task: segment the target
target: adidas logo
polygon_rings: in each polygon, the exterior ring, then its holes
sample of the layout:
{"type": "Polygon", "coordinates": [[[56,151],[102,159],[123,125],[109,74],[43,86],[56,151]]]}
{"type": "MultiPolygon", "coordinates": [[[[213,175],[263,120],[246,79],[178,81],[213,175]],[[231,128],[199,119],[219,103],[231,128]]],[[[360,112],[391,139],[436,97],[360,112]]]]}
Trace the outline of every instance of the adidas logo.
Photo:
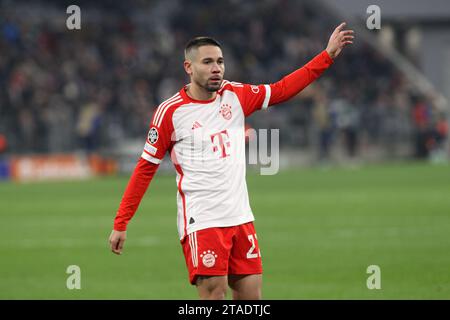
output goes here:
{"type": "Polygon", "coordinates": [[[192,216],[189,221],[189,224],[191,224],[195,223],[195,221],[192,216]]]}
{"type": "Polygon", "coordinates": [[[202,125],[197,121],[196,120],[193,124],[192,129],[193,130],[197,128],[202,127],[202,125]]]}

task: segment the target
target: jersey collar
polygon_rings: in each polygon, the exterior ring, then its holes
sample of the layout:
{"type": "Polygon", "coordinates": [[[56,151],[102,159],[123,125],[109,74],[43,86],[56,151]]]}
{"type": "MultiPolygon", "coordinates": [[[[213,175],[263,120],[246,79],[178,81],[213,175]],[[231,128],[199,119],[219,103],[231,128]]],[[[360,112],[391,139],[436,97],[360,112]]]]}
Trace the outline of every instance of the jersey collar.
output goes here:
{"type": "Polygon", "coordinates": [[[192,98],[186,93],[187,85],[186,85],[180,90],[180,94],[184,100],[195,103],[206,104],[213,102],[217,99],[218,95],[217,93],[216,96],[217,97],[207,100],[197,100],[192,98]]]}

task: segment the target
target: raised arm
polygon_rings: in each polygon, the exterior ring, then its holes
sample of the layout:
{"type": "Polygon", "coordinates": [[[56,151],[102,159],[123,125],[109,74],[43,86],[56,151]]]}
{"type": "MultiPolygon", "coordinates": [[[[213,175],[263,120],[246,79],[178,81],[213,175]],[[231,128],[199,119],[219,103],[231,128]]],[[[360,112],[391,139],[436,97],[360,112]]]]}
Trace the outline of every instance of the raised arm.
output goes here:
{"type": "Polygon", "coordinates": [[[329,39],[326,49],[324,50],[305,65],[293,72],[274,84],[270,84],[270,92],[271,90],[269,105],[273,105],[279,103],[284,102],[296,95],[316,79],[328,68],[332,65],[333,61],[341,52],[346,45],[353,43],[354,35],[353,37],[354,30],[344,30],[346,23],[342,23],[334,30],[329,39]]]}

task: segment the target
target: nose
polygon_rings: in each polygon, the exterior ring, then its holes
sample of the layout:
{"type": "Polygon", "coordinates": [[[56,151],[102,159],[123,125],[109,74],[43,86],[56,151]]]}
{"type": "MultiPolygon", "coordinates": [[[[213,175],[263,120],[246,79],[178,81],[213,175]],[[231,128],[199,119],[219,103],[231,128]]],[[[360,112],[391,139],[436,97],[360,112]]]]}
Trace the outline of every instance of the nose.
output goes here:
{"type": "Polygon", "coordinates": [[[212,72],[215,73],[220,73],[221,70],[218,64],[216,63],[214,63],[212,67],[212,72]]]}

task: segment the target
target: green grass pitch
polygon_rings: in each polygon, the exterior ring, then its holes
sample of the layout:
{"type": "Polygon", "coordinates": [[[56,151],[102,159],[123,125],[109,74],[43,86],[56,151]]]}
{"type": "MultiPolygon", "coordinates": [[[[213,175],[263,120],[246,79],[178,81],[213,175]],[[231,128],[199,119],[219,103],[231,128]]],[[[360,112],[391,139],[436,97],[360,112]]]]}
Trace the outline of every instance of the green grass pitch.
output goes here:
{"type": "MultiPolygon", "coordinates": [[[[315,168],[285,171],[273,176],[262,176],[248,171],[247,178],[251,204],[256,218],[255,224],[261,248],[264,269],[263,298],[268,299],[450,299],[450,166],[444,165],[412,164],[367,165],[358,169],[332,168],[326,170],[315,168]],[[369,290],[366,285],[368,265],[378,265],[381,269],[381,290],[369,290]]],[[[120,256],[113,255],[108,248],[108,240],[116,210],[129,177],[107,178],[84,181],[33,183],[0,183],[0,230],[2,237],[0,244],[0,299],[197,299],[196,289],[188,283],[187,273],[176,229],[176,187],[174,176],[157,173],[136,215],[129,225],[124,254],[120,256]],[[81,269],[81,290],[68,290],[66,286],[68,265],[78,265],[81,269]]]]}

